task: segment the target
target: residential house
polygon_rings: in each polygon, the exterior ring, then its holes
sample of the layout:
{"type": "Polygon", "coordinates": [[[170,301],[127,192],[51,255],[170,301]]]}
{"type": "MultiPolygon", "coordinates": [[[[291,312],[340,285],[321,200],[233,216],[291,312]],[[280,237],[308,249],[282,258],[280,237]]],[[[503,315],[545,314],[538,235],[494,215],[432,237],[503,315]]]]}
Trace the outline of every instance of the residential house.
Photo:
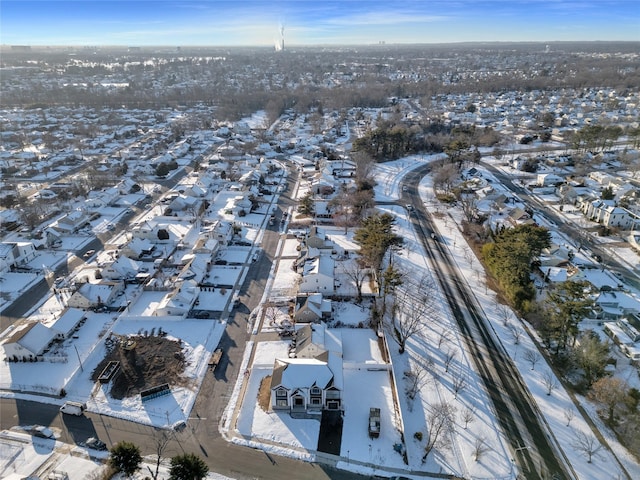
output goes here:
{"type": "Polygon", "coordinates": [[[104,279],[113,280],[121,280],[132,279],[140,272],[143,267],[143,263],[130,258],[128,256],[121,254],[117,259],[110,264],[106,265],[102,268],[101,273],[104,279]]]}
{"type": "Polygon", "coordinates": [[[61,316],[49,326],[58,333],[58,338],[64,339],[72,336],[73,334],[86,319],[86,315],[83,310],[74,308],[68,308],[61,316]]]}
{"type": "Polygon", "coordinates": [[[4,242],[0,243],[0,272],[4,271],[24,265],[36,257],[36,250],[34,245],[30,242],[18,241],[20,242],[4,242]]]}
{"type": "Polygon", "coordinates": [[[154,256],[158,246],[149,239],[137,238],[133,238],[129,243],[122,247],[120,257],[126,257],[134,259],[140,259],[154,256]]]}
{"type": "Polygon", "coordinates": [[[77,291],[72,294],[67,303],[69,307],[84,309],[94,308],[111,304],[116,298],[120,292],[124,292],[124,282],[118,281],[108,281],[99,283],[83,283],[77,291]]]}
{"type": "Polygon", "coordinates": [[[90,218],[87,212],[80,210],[74,210],[61,218],[50,226],[61,233],[73,233],[89,223],[90,218]]]}
{"type": "Polygon", "coordinates": [[[611,289],[602,289],[594,302],[597,309],[600,313],[599,318],[616,320],[629,315],[636,315],[640,314],[640,301],[628,294],[622,291],[614,291],[611,289]]]}
{"type": "Polygon", "coordinates": [[[640,218],[636,215],[635,215],[625,208],[613,206],[607,206],[602,209],[601,219],[601,223],[607,227],[612,228],[619,228],[623,230],[630,230],[633,226],[639,222],[640,218]]]}
{"type": "Polygon", "coordinates": [[[604,214],[604,209],[608,207],[615,207],[615,201],[611,200],[598,200],[600,199],[589,202],[586,202],[581,205],[581,210],[584,215],[591,220],[597,222],[601,222],[604,214]]]}
{"type": "Polygon", "coordinates": [[[332,311],[331,300],[324,299],[322,293],[316,293],[311,295],[297,296],[294,309],[294,320],[298,323],[315,323],[330,318],[332,311]]]}
{"type": "Polygon", "coordinates": [[[335,262],[333,258],[325,255],[321,255],[305,263],[303,269],[302,277],[299,286],[299,293],[320,293],[332,295],[335,291],[335,279],[334,274],[335,262]]]}
{"type": "Polygon", "coordinates": [[[52,228],[46,228],[44,231],[44,238],[45,244],[47,248],[52,248],[56,246],[61,245],[62,241],[62,237],[61,233],[52,228]]]}
{"type": "Polygon", "coordinates": [[[330,251],[337,249],[335,243],[328,239],[323,231],[314,225],[315,226],[311,226],[305,238],[305,245],[308,247],[317,249],[321,250],[330,251]]]}
{"type": "Polygon", "coordinates": [[[188,280],[183,282],[179,282],[179,286],[163,298],[156,309],[154,313],[155,316],[183,316],[187,314],[191,308],[196,298],[198,289],[196,281],[188,280]]]}
{"type": "Polygon", "coordinates": [[[537,175],[537,180],[536,182],[537,186],[543,187],[554,186],[564,182],[565,180],[564,178],[552,173],[541,173],[537,175]]]}
{"type": "Polygon", "coordinates": [[[4,243],[0,243],[0,273],[9,271],[14,264],[13,248],[11,245],[4,243]]]}
{"type": "Polygon", "coordinates": [[[507,215],[507,219],[511,224],[515,226],[523,224],[531,224],[535,222],[532,219],[530,214],[521,208],[517,207],[511,210],[507,215]]]}
{"type": "Polygon", "coordinates": [[[46,326],[39,322],[32,322],[21,326],[7,338],[6,338],[2,344],[7,361],[29,361],[34,360],[46,350],[49,346],[58,336],[59,332],[46,326]]]}
{"type": "Polygon", "coordinates": [[[177,244],[182,240],[193,227],[192,220],[189,219],[160,216],[143,222],[133,227],[131,234],[134,239],[136,238],[149,240],[159,244],[177,244]]]}
{"type": "Polygon", "coordinates": [[[562,266],[568,266],[574,253],[573,250],[565,245],[552,244],[550,247],[542,249],[541,253],[539,256],[539,261],[541,266],[551,266],[555,267],[562,266]]]}
{"type": "Polygon", "coordinates": [[[295,336],[296,346],[288,358],[276,358],[271,381],[271,406],[274,411],[288,411],[292,416],[306,418],[318,415],[324,410],[342,410],[343,377],[342,370],[342,341],[322,324],[310,324],[297,331],[295,336]]]}

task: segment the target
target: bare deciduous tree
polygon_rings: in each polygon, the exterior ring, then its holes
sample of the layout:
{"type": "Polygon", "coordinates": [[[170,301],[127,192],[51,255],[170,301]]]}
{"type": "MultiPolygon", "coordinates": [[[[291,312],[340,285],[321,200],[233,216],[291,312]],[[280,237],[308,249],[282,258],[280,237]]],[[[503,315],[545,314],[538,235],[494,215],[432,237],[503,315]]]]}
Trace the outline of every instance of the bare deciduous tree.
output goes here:
{"type": "Polygon", "coordinates": [[[475,413],[474,409],[466,408],[462,411],[461,416],[461,421],[464,422],[464,429],[467,429],[469,423],[472,423],[475,419],[475,413]]]}
{"type": "Polygon", "coordinates": [[[515,345],[519,345],[521,339],[523,335],[523,331],[522,328],[517,325],[510,325],[508,326],[511,337],[515,345]]]}
{"type": "Polygon", "coordinates": [[[449,372],[448,371],[452,362],[455,357],[457,352],[452,349],[450,349],[446,352],[444,362],[445,368],[445,372],[449,372]]]}
{"type": "Polygon", "coordinates": [[[439,350],[441,348],[443,343],[449,341],[451,337],[451,330],[446,329],[442,328],[439,333],[437,346],[439,350]]]}
{"type": "Polygon", "coordinates": [[[463,249],[463,255],[467,263],[471,264],[473,260],[474,256],[472,251],[466,244],[463,249]]]}
{"type": "Polygon", "coordinates": [[[625,381],[619,378],[613,377],[603,377],[593,384],[589,395],[592,399],[606,407],[607,415],[607,421],[610,425],[614,423],[616,409],[624,400],[628,387],[625,381]]]}
{"type": "Polygon", "coordinates": [[[158,480],[159,468],[161,463],[163,459],[163,454],[170,441],[170,437],[168,431],[156,429],[153,435],[153,439],[156,458],[155,467],[154,471],[148,464],[147,468],[153,480],[158,480]]]}
{"type": "Polygon", "coordinates": [[[471,223],[478,217],[478,213],[477,198],[475,194],[463,194],[459,196],[458,201],[459,205],[461,206],[462,212],[467,222],[471,223]]]}
{"type": "Polygon", "coordinates": [[[467,376],[461,372],[459,372],[453,376],[452,381],[452,386],[454,393],[454,398],[457,398],[458,394],[464,390],[468,384],[467,380],[467,376]]]}
{"type": "Polygon", "coordinates": [[[426,441],[427,441],[422,459],[424,464],[430,452],[436,447],[445,447],[448,443],[448,437],[447,433],[451,431],[455,414],[455,407],[445,402],[441,402],[433,405],[427,416],[427,430],[426,441]]]}
{"type": "Polygon", "coordinates": [[[485,437],[476,437],[474,444],[473,455],[475,462],[479,461],[482,456],[488,451],[489,451],[489,447],[486,443],[485,437]]]}
{"type": "Polygon", "coordinates": [[[507,326],[508,325],[511,318],[512,313],[510,308],[506,305],[502,304],[498,304],[497,309],[497,314],[502,321],[503,326],[507,326]]]}
{"type": "Polygon", "coordinates": [[[342,262],[342,271],[348,278],[354,282],[357,292],[356,303],[359,304],[362,302],[362,290],[364,282],[369,274],[369,269],[364,266],[356,259],[353,259],[342,262]]]}
{"type": "Polygon", "coordinates": [[[569,407],[564,410],[564,416],[567,421],[566,427],[567,426],[569,426],[572,420],[575,416],[575,410],[571,407],[569,407]]]}
{"type": "Polygon", "coordinates": [[[592,433],[584,433],[579,430],[575,430],[573,443],[572,445],[576,451],[584,454],[587,458],[587,463],[592,463],[592,459],[598,457],[598,453],[602,447],[600,443],[592,433]]]}
{"type": "Polygon", "coordinates": [[[420,390],[429,383],[430,379],[427,369],[422,365],[415,365],[411,370],[405,371],[403,376],[406,381],[405,391],[409,399],[414,400],[420,390]]]}
{"type": "Polygon", "coordinates": [[[542,379],[547,391],[546,395],[551,395],[552,391],[556,389],[559,385],[555,375],[551,370],[546,370],[542,375],[542,379]]]}
{"type": "Polygon", "coordinates": [[[541,357],[538,351],[534,349],[526,349],[523,355],[523,358],[530,363],[531,367],[531,371],[535,369],[536,362],[537,364],[541,357]]]}
{"type": "Polygon", "coordinates": [[[394,300],[390,315],[386,315],[385,327],[389,334],[398,345],[400,353],[404,353],[407,340],[420,331],[427,320],[433,318],[436,310],[436,288],[433,277],[425,276],[415,284],[410,281],[405,282],[396,289],[394,300]]]}
{"type": "Polygon", "coordinates": [[[275,303],[271,301],[267,301],[269,302],[265,302],[263,306],[264,316],[267,321],[269,326],[274,326],[279,314],[279,310],[275,303]]]}

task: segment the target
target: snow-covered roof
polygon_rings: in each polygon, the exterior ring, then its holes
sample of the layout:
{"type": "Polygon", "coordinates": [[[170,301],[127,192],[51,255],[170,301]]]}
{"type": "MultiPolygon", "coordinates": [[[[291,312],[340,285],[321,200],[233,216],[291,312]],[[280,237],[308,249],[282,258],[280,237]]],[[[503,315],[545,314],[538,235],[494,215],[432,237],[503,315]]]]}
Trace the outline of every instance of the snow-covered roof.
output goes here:
{"type": "Polygon", "coordinates": [[[67,334],[76,327],[85,314],[81,309],[73,308],[69,308],[66,312],[53,323],[50,327],[66,335],[67,334]]]}
{"type": "Polygon", "coordinates": [[[326,362],[318,359],[296,358],[290,359],[276,359],[276,365],[273,378],[276,382],[272,382],[272,386],[283,386],[288,389],[303,388],[308,388],[315,385],[321,388],[327,388],[330,384],[333,378],[333,373],[326,362]],[[275,375],[278,369],[282,375],[275,375]]]}
{"type": "Polygon", "coordinates": [[[11,343],[17,343],[35,355],[40,354],[53,340],[59,332],[46,326],[39,322],[35,322],[28,324],[22,329],[16,332],[4,342],[5,345],[11,343]]]}

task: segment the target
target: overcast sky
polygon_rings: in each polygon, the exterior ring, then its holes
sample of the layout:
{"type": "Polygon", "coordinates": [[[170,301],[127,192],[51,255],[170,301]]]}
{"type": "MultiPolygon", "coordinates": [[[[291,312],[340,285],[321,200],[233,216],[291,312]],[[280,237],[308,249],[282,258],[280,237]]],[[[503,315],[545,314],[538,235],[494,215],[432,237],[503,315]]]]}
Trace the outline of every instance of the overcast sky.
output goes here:
{"type": "Polygon", "coordinates": [[[640,0],[334,0],[181,0],[165,1],[143,0],[0,0],[0,40],[1,44],[52,45],[112,45],[135,46],[157,45],[184,46],[242,45],[263,46],[274,45],[283,29],[286,45],[402,43],[440,43],[478,41],[527,41],[640,40],[640,0]]]}

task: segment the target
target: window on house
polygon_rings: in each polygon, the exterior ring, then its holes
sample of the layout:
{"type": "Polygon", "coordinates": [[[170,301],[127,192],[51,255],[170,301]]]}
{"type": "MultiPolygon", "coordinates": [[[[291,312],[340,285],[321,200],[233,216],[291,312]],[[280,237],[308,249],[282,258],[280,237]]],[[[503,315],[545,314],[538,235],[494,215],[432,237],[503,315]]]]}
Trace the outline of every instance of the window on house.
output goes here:
{"type": "Polygon", "coordinates": [[[287,407],[288,405],[287,399],[285,397],[284,399],[278,398],[276,401],[276,406],[281,407],[287,407]]]}
{"type": "Polygon", "coordinates": [[[315,397],[313,398],[311,398],[311,404],[314,405],[321,405],[321,398],[315,397]]]}
{"type": "Polygon", "coordinates": [[[311,395],[320,395],[321,393],[321,391],[319,387],[312,387],[311,390],[311,395]]]}

